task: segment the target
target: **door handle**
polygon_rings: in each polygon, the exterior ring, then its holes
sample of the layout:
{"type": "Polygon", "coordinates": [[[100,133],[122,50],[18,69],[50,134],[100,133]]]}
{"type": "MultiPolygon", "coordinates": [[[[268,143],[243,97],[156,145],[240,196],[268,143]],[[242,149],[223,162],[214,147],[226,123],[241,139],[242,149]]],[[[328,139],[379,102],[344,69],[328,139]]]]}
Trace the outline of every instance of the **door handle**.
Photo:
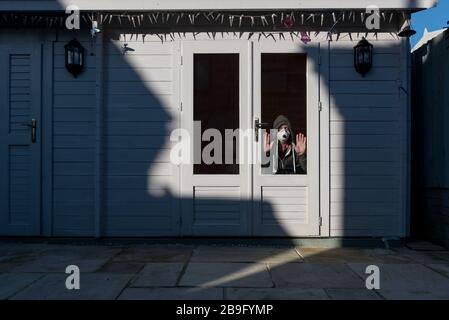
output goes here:
{"type": "Polygon", "coordinates": [[[37,123],[36,119],[32,119],[31,122],[32,123],[24,123],[21,125],[31,128],[31,139],[32,143],[36,143],[36,137],[37,123]]]}
{"type": "Polygon", "coordinates": [[[255,118],[254,122],[255,138],[256,142],[260,141],[259,140],[259,129],[270,129],[270,125],[271,124],[265,123],[260,122],[259,118],[255,118]]]}

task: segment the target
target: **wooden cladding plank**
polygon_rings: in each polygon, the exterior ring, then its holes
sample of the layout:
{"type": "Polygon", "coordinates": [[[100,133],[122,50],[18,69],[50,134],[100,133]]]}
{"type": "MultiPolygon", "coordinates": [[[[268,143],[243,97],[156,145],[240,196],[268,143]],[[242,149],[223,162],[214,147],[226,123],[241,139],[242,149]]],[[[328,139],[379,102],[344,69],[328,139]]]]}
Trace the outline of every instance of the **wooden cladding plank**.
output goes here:
{"type": "Polygon", "coordinates": [[[113,108],[109,109],[105,115],[105,121],[110,122],[137,121],[135,122],[166,122],[170,121],[171,117],[166,111],[161,108],[152,108],[148,109],[136,108],[129,108],[125,107],[123,108],[113,108]]]}
{"type": "Polygon", "coordinates": [[[73,83],[73,81],[71,82],[55,82],[54,85],[54,90],[55,94],[68,95],[73,94],[94,95],[95,93],[95,89],[96,89],[94,81],[86,81],[73,83]]]}
{"type": "Polygon", "coordinates": [[[128,121],[121,122],[110,122],[106,124],[105,129],[105,136],[113,135],[117,136],[120,135],[124,136],[133,135],[142,135],[163,136],[170,131],[172,125],[168,122],[158,121],[160,122],[152,122],[144,123],[146,122],[128,121]]]}
{"type": "Polygon", "coordinates": [[[359,203],[355,202],[351,203],[339,202],[331,202],[330,207],[330,212],[332,216],[374,216],[397,215],[399,211],[399,207],[398,204],[386,202],[374,201],[368,201],[359,203]]]}
{"type": "Polygon", "coordinates": [[[80,108],[60,109],[56,108],[53,113],[53,117],[54,121],[58,122],[61,121],[65,121],[69,122],[72,121],[76,122],[83,121],[88,121],[92,122],[95,118],[95,114],[93,109],[91,108],[80,108]]]}
{"type": "Polygon", "coordinates": [[[396,81],[356,81],[330,81],[330,92],[332,95],[339,94],[350,94],[356,92],[360,94],[393,94],[399,92],[398,86],[396,81]]]}
{"type": "Polygon", "coordinates": [[[83,149],[90,148],[94,148],[95,144],[95,142],[90,136],[76,135],[58,135],[53,138],[53,147],[58,149],[65,148],[72,148],[77,149],[81,148],[83,149]]]}
{"type": "Polygon", "coordinates": [[[108,96],[111,96],[111,100],[115,95],[150,95],[154,93],[156,94],[169,95],[173,93],[172,82],[168,81],[136,82],[120,81],[122,82],[109,82],[109,83],[105,91],[108,96]]]}
{"type": "Polygon", "coordinates": [[[343,161],[331,161],[330,167],[331,175],[340,176],[368,176],[372,175],[377,176],[393,176],[397,175],[400,167],[400,163],[396,161],[384,162],[372,161],[356,162],[350,161],[343,159],[343,161]]]}
{"type": "Polygon", "coordinates": [[[374,161],[387,161],[385,162],[399,161],[400,154],[397,152],[397,148],[353,148],[355,149],[347,148],[331,148],[330,153],[330,157],[332,161],[348,161],[352,162],[359,161],[357,162],[374,161]]]}
{"type": "Polygon", "coordinates": [[[395,121],[331,121],[330,126],[330,131],[331,135],[336,134],[363,135],[383,135],[388,134],[395,135],[399,135],[399,122],[395,121]]]}
{"type": "Polygon", "coordinates": [[[90,148],[81,148],[77,149],[73,148],[55,148],[53,151],[53,155],[54,161],[59,162],[92,162],[94,159],[94,149],[90,148]]]}
{"type": "Polygon", "coordinates": [[[395,107],[363,107],[359,106],[351,107],[345,107],[342,106],[338,107],[330,107],[330,120],[333,121],[383,121],[400,120],[400,112],[399,108],[395,107]]]}
{"type": "Polygon", "coordinates": [[[94,127],[92,122],[85,121],[83,122],[79,121],[75,122],[75,121],[71,122],[67,121],[60,121],[55,123],[54,121],[53,130],[55,136],[60,135],[78,135],[89,136],[93,137],[94,133],[94,127]]]}
{"type": "MultiPolygon", "coordinates": [[[[398,53],[375,53],[373,56],[373,69],[379,68],[392,67],[397,68],[400,64],[400,59],[401,55],[398,53]]],[[[330,63],[331,68],[336,67],[354,67],[354,55],[353,51],[342,51],[338,53],[335,52],[336,49],[332,48],[331,50],[330,63]]]]}
{"type": "Polygon", "coordinates": [[[63,162],[55,161],[53,165],[53,172],[54,176],[64,175],[87,176],[93,175],[93,163],[89,162],[63,162]]]}
{"type": "Polygon", "coordinates": [[[159,94],[154,92],[152,93],[146,93],[141,95],[137,95],[117,94],[112,97],[114,98],[108,97],[107,102],[108,111],[113,108],[121,108],[125,107],[134,108],[152,108],[161,110],[174,108],[171,94],[159,94]]]}
{"type": "Polygon", "coordinates": [[[330,142],[331,148],[362,148],[366,149],[373,148],[398,148],[401,142],[399,135],[393,135],[389,134],[383,135],[336,135],[331,135],[330,142]]]}
{"type": "Polygon", "coordinates": [[[355,69],[353,65],[351,66],[335,67],[331,67],[330,72],[329,80],[332,81],[393,81],[399,78],[399,70],[396,66],[390,67],[378,67],[374,68],[363,78],[361,78],[359,73],[355,69]]]}
{"type": "Polygon", "coordinates": [[[95,109],[95,94],[92,93],[88,94],[65,94],[63,95],[55,93],[54,98],[54,109],[61,108],[65,108],[84,109],[88,108],[95,109]]]}
{"type": "Polygon", "coordinates": [[[399,192],[398,188],[392,189],[350,189],[346,190],[342,189],[331,189],[331,202],[359,202],[359,203],[376,201],[388,203],[395,203],[399,196],[399,192]]]}
{"type": "Polygon", "coordinates": [[[383,188],[388,189],[392,189],[399,188],[400,186],[399,176],[397,175],[387,176],[331,176],[330,182],[331,188],[338,189],[346,189],[344,190],[353,189],[381,189],[383,188]]]}
{"type": "Polygon", "coordinates": [[[153,82],[160,81],[160,82],[173,80],[173,70],[170,68],[138,68],[138,69],[130,67],[131,68],[110,68],[106,70],[106,76],[105,80],[110,83],[113,82],[121,82],[125,81],[130,82],[153,82]]]}
{"type": "Polygon", "coordinates": [[[158,176],[156,175],[165,176],[171,176],[173,172],[173,163],[149,163],[145,161],[142,162],[132,161],[127,162],[125,161],[122,162],[105,162],[105,174],[109,176],[158,176]]]}
{"type": "Polygon", "coordinates": [[[106,63],[106,68],[127,68],[131,67],[138,68],[170,68],[172,65],[172,56],[167,54],[161,55],[107,55],[105,63],[106,63]]]}
{"type": "Polygon", "coordinates": [[[105,146],[108,148],[113,148],[132,149],[136,148],[137,149],[148,148],[152,149],[157,148],[169,148],[173,143],[168,136],[152,135],[129,135],[125,136],[115,135],[110,135],[104,138],[105,146]]]}
{"type": "Polygon", "coordinates": [[[365,107],[372,108],[385,108],[398,107],[400,104],[399,97],[397,93],[391,94],[377,94],[373,93],[369,94],[363,94],[356,92],[352,92],[350,93],[340,93],[336,95],[333,95],[330,97],[331,101],[331,108],[339,108],[356,107],[361,108],[365,107]]]}

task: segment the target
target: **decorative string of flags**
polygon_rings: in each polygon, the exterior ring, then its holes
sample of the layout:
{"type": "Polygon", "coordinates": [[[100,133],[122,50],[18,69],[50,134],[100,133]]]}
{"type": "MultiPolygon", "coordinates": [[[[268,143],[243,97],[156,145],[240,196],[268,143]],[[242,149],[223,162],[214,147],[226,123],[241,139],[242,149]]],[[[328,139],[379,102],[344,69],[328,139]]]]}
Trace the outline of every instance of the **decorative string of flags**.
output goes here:
{"type": "MultiPolygon", "coordinates": [[[[154,34],[164,34],[160,37],[163,42],[168,36],[174,40],[176,26],[182,31],[182,28],[207,26],[220,27],[225,30],[239,28],[245,29],[249,34],[249,38],[253,37],[255,33],[259,33],[259,40],[262,36],[275,38],[274,34],[279,33],[280,38],[284,37],[284,32],[290,30],[290,36],[299,38],[305,43],[311,42],[310,33],[327,27],[328,36],[332,41],[332,35],[337,24],[341,22],[362,25],[369,15],[363,11],[341,11],[335,12],[331,11],[315,12],[305,11],[273,12],[256,14],[225,12],[202,12],[157,12],[135,13],[119,13],[83,12],[79,14],[81,19],[87,26],[92,26],[90,30],[92,37],[99,31],[99,25],[110,25],[135,28],[146,27],[159,27],[166,30],[155,30],[154,34]]],[[[58,15],[5,13],[0,15],[0,25],[16,25],[54,27],[64,27],[67,15],[58,15]]],[[[401,11],[379,12],[379,18],[386,22],[391,23],[396,16],[400,17],[401,11]]],[[[194,36],[201,32],[194,30],[190,31],[194,36]]],[[[216,32],[211,32],[214,39],[216,32]]]]}
{"type": "MultiPolygon", "coordinates": [[[[292,12],[276,12],[260,14],[238,14],[226,12],[160,12],[138,13],[81,13],[80,15],[83,21],[87,24],[94,20],[101,24],[108,24],[117,23],[120,25],[127,24],[137,27],[146,24],[162,24],[183,25],[187,24],[194,25],[205,23],[230,27],[237,27],[248,26],[252,27],[259,26],[265,27],[274,26],[282,26],[288,29],[297,26],[301,26],[313,24],[324,26],[326,22],[336,23],[339,18],[342,22],[363,23],[368,16],[367,12],[347,11],[331,12],[329,11],[312,13],[310,12],[290,11],[292,12]]],[[[67,15],[56,16],[52,15],[6,13],[0,15],[4,23],[11,23],[34,24],[43,23],[50,27],[52,26],[63,25],[67,15]]],[[[379,14],[384,21],[392,22],[395,16],[399,12],[383,12],[379,14]]]]}

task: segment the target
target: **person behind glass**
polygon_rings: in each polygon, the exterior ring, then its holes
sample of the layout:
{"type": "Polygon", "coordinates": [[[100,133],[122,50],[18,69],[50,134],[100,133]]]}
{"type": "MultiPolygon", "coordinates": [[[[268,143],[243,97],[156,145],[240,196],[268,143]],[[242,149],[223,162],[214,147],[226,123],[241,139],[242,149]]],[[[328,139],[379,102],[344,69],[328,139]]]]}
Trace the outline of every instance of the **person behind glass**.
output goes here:
{"type": "MultiPolygon", "coordinates": [[[[307,157],[306,153],[307,145],[307,139],[305,135],[301,133],[296,134],[296,145],[293,141],[293,130],[289,119],[283,115],[279,115],[275,120],[273,124],[273,129],[278,131],[276,135],[278,143],[274,151],[275,154],[271,155],[273,149],[274,143],[271,138],[271,134],[265,132],[264,135],[263,148],[266,155],[273,162],[272,166],[274,175],[275,174],[306,174],[307,170],[307,157]]],[[[269,162],[267,166],[271,166],[269,162]]]]}

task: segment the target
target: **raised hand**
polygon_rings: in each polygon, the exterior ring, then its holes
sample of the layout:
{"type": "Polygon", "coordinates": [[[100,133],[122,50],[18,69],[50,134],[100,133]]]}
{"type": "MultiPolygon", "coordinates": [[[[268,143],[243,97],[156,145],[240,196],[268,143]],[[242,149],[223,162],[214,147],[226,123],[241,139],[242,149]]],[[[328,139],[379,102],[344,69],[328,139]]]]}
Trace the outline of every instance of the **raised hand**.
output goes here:
{"type": "Polygon", "coordinates": [[[295,151],[300,155],[302,155],[306,153],[307,145],[307,139],[305,135],[301,133],[300,133],[296,135],[296,140],[295,151]]]}
{"type": "Polygon", "coordinates": [[[263,139],[263,149],[265,153],[269,152],[271,149],[274,143],[275,142],[271,141],[271,135],[266,132],[264,132],[263,139]]]}

